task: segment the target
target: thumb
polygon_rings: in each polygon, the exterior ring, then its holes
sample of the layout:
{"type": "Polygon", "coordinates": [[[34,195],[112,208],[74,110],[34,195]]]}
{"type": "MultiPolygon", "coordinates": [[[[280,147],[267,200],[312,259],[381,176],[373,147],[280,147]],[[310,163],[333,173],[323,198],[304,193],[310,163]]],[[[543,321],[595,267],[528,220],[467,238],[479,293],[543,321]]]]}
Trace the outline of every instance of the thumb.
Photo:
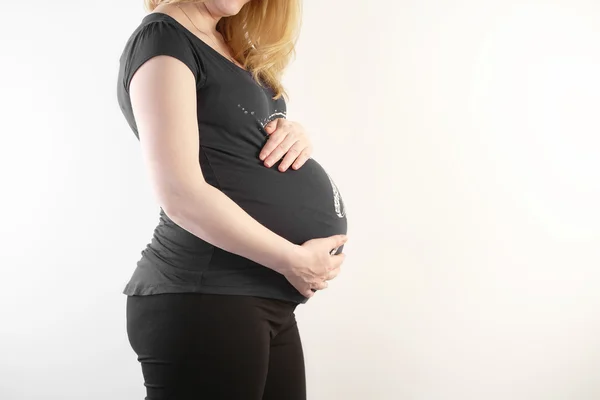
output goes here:
{"type": "Polygon", "coordinates": [[[277,119],[270,121],[264,128],[267,133],[270,134],[274,132],[277,126],[277,119]]]}
{"type": "Polygon", "coordinates": [[[334,235],[330,237],[330,245],[333,247],[331,248],[335,248],[339,247],[345,243],[348,239],[347,235],[346,235],[340,234],[342,235],[334,235]]]}

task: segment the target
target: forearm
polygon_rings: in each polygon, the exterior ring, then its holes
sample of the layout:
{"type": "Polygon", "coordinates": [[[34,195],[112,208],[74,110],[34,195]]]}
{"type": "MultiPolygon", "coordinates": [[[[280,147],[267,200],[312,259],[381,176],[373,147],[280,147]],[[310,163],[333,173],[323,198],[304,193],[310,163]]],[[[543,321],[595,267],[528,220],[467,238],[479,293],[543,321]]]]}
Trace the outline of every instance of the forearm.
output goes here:
{"type": "Polygon", "coordinates": [[[280,273],[289,266],[289,260],[294,256],[297,246],[284,238],[271,231],[254,219],[225,194],[206,182],[188,191],[187,195],[182,195],[170,201],[168,206],[163,207],[166,214],[178,225],[187,231],[213,245],[232,253],[239,255],[280,273]]]}

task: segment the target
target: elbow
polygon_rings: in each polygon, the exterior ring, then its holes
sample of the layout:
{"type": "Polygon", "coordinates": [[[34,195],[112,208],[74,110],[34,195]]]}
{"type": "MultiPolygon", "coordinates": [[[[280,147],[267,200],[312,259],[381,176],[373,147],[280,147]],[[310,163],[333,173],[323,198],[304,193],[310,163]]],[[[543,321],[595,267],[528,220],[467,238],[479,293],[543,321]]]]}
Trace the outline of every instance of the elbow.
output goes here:
{"type": "Polygon", "coordinates": [[[169,190],[162,193],[159,197],[159,202],[165,214],[173,221],[177,221],[189,214],[193,209],[194,214],[198,214],[198,210],[205,209],[200,204],[203,195],[206,184],[202,183],[192,187],[180,188],[177,190],[169,190]]]}

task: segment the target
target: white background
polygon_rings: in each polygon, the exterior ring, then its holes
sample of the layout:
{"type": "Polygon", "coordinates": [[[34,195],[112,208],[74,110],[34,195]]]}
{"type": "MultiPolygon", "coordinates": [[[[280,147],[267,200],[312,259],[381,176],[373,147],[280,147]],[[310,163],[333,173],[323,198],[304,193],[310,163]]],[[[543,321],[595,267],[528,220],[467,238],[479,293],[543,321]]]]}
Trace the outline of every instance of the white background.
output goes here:
{"type": "MultiPolygon", "coordinates": [[[[342,274],[297,312],[306,357],[309,400],[497,400],[600,400],[600,78],[600,5],[596,0],[503,1],[347,1],[305,1],[304,25],[296,59],[285,79],[291,95],[288,118],[305,124],[316,148],[313,155],[334,176],[348,209],[349,237],[342,274]]],[[[145,394],[140,367],[126,337],[124,287],[158,220],[158,210],[142,162],[139,144],[127,125],[116,102],[117,62],[126,40],[144,16],[142,1],[31,1],[3,3],[0,27],[0,112],[2,193],[0,323],[0,398],[4,400],[39,399],[142,399],[145,394]]]]}

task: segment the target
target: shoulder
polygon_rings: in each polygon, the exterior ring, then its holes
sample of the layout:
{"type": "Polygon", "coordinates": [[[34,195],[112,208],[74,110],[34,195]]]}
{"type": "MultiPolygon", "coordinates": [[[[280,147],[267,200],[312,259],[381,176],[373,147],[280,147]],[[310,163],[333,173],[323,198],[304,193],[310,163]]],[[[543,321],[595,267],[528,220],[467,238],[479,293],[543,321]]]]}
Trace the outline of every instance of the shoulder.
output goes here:
{"type": "Polygon", "coordinates": [[[146,15],[141,22],[132,35],[132,37],[142,37],[147,36],[156,39],[182,41],[190,43],[189,39],[186,34],[186,29],[173,17],[163,13],[154,12],[146,15]]]}
{"type": "Polygon", "coordinates": [[[141,22],[130,36],[120,57],[121,67],[123,69],[124,85],[128,89],[130,79],[139,67],[147,61],[156,56],[165,55],[175,58],[184,63],[194,74],[197,84],[201,85],[205,78],[205,70],[202,59],[187,32],[174,18],[166,14],[154,12],[146,15],[141,22]]]}

